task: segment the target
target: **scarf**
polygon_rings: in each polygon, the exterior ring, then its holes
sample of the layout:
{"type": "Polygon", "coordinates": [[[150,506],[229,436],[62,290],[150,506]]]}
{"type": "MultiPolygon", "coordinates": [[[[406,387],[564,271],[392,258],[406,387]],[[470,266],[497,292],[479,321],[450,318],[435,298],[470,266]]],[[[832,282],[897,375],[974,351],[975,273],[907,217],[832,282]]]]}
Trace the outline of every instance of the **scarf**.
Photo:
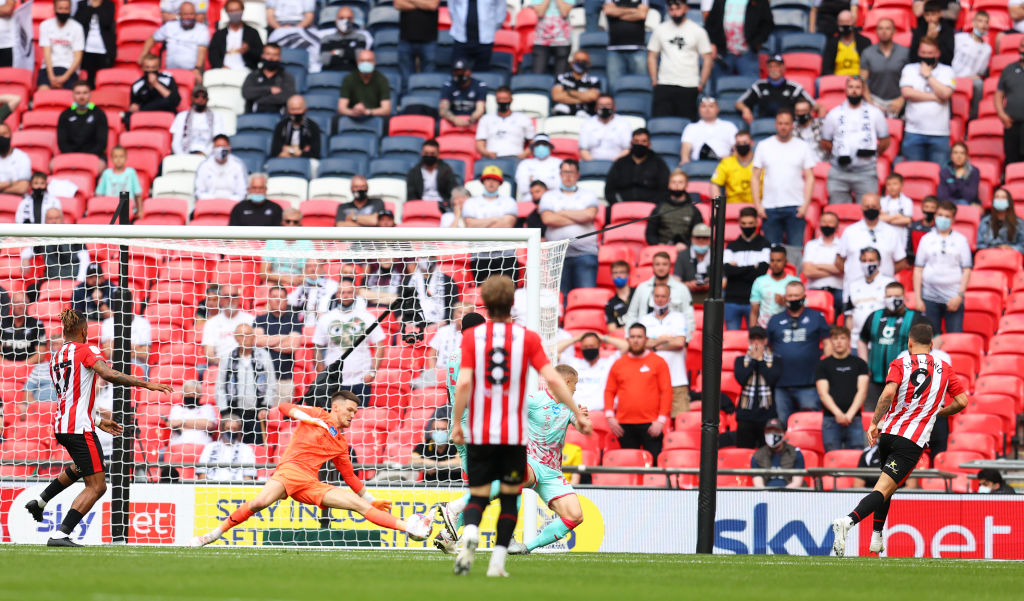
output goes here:
{"type": "Polygon", "coordinates": [[[239,370],[240,358],[240,349],[236,348],[230,354],[226,365],[220,367],[225,370],[226,377],[225,390],[227,407],[231,410],[246,409],[252,409],[258,407],[267,407],[267,375],[264,363],[257,357],[255,349],[251,357],[255,380],[256,398],[251,400],[240,398],[239,370]],[[253,406],[242,407],[242,403],[253,406]]]}
{"type": "Polygon", "coordinates": [[[838,113],[838,124],[834,136],[833,157],[851,157],[853,161],[852,165],[864,165],[866,161],[856,156],[858,149],[877,149],[877,140],[870,111],[872,107],[863,100],[858,108],[853,108],[846,105],[838,113]]]}
{"type": "MultiPolygon", "coordinates": [[[[299,137],[299,145],[303,147],[303,140],[309,140],[312,136],[310,129],[310,118],[303,118],[303,121],[298,125],[299,137]]],[[[286,125],[283,133],[284,137],[283,143],[286,145],[291,145],[293,134],[296,129],[296,126],[293,120],[290,118],[286,121],[286,125]]]]}
{"type": "MultiPolygon", "coordinates": [[[[739,409],[748,410],[769,410],[773,404],[772,387],[768,385],[756,365],[754,370],[742,388],[739,401],[739,409]]],[[[763,361],[767,367],[771,368],[773,361],[773,355],[769,350],[765,350],[763,361]]],[[[753,359],[748,355],[744,357],[745,366],[749,366],[753,359]]]]}
{"type": "Polygon", "coordinates": [[[425,321],[436,323],[444,320],[445,307],[444,290],[444,279],[441,271],[436,269],[430,273],[429,281],[425,280],[423,272],[417,271],[411,275],[412,283],[415,287],[425,321]]]}
{"type": "MultiPolygon", "coordinates": [[[[187,113],[183,129],[183,137],[182,148],[186,154],[191,152],[192,143],[195,133],[194,128],[191,127],[193,116],[199,114],[191,107],[187,113]]],[[[211,138],[214,132],[214,118],[213,111],[208,107],[205,112],[206,122],[207,120],[208,133],[211,138]]]]}

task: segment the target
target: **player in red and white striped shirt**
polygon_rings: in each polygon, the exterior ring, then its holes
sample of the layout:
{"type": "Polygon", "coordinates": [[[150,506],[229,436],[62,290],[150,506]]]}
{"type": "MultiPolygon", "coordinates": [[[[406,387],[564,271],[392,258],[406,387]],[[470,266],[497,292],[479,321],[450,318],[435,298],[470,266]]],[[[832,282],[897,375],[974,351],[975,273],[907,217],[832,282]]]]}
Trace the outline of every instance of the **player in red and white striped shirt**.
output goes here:
{"type": "Polygon", "coordinates": [[[518,514],[516,503],[526,471],[526,447],[529,437],[527,417],[528,409],[526,383],[531,365],[545,379],[554,398],[569,408],[576,416],[578,429],[588,435],[592,429],[589,418],[577,407],[564,380],[549,362],[538,334],[513,323],[511,316],[515,287],[508,276],[490,276],[480,288],[481,296],[490,317],[488,321],[463,332],[460,374],[456,385],[452,424],[452,442],[466,445],[470,500],[464,511],[463,547],[455,561],[455,574],[467,574],[472,565],[479,539],[479,525],[483,511],[489,502],[490,486],[495,479],[500,481],[500,513],[497,525],[496,543],[491,556],[487,576],[507,576],[504,567],[507,550],[515,528],[518,514]],[[459,419],[468,406],[468,431],[464,432],[459,419]]]}
{"type": "Polygon", "coordinates": [[[121,434],[123,427],[110,419],[101,419],[97,425],[93,417],[96,375],[114,384],[139,387],[158,392],[172,392],[171,386],[147,381],[121,373],[107,366],[100,349],[87,343],[87,321],[82,314],[72,309],[65,309],[60,315],[65,343],[52,356],[50,362],[50,375],[58,397],[58,407],[54,425],[55,438],[68,452],[73,462],[64,472],[50,483],[37,499],[30,500],[26,508],[37,522],[43,522],[43,510],[47,502],[80,478],[84,478],[85,488],[76,498],[60,526],[58,535],[48,540],[47,546],[76,547],[80,545],[70,540],[70,535],[83,517],[106,491],[104,468],[96,427],[113,435],[121,434]]]}
{"type": "Polygon", "coordinates": [[[968,404],[966,391],[950,365],[937,360],[931,355],[933,331],[930,324],[917,324],[912,327],[909,334],[909,356],[895,359],[890,363],[885,385],[867,434],[869,446],[878,443],[881,462],[881,475],[872,492],[865,496],[851,513],[834,521],[833,526],[834,539],[833,548],[838,557],[845,554],[847,532],[854,525],[874,513],[874,528],[869,550],[874,553],[884,552],[883,530],[892,495],[907,479],[917,464],[928,440],[937,417],[945,417],[962,411],[968,404]],[[942,405],[947,393],[954,399],[950,405],[942,405]]]}

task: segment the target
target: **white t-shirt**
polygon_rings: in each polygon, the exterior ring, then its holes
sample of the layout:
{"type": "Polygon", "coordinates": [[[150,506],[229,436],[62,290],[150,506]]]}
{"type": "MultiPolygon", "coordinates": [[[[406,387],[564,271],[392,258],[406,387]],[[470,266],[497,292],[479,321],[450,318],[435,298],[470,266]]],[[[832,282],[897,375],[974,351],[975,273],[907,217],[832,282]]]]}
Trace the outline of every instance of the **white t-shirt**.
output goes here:
{"type": "Polygon", "coordinates": [[[201,342],[203,347],[214,347],[215,353],[218,357],[227,353],[237,347],[237,342],[234,336],[235,329],[241,324],[253,324],[254,316],[249,313],[237,310],[231,318],[227,317],[223,310],[207,320],[204,325],[201,342]]]}
{"type": "Polygon", "coordinates": [[[240,53],[231,51],[236,51],[240,49],[243,42],[243,36],[244,28],[240,28],[236,31],[229,27],[227,30],[225,46],[224,67],[237,70],[248,70],[240,53]]]}
{"type": "Polygon", "coordinates": [[[425,168],[421,167],[421,176],[423,180],[423,191],[421,200],[430,201],[441,201],[442,199],[437,184],[437,178],[440,171],[436,167],[433,171],[429,171],[425,168]]]}
{"type": "MultiPolygon", "coordinates": [[[[104,381],[96,392],[93,408],[94,412],[94,421],[98,417],[101,410],[106,411],[113,412],[113,386],[104,381]]],[[[94,431],[99,439],[103,456],[106,458],[111,456],[113,448],[113,436],[97,427],[94,431]]]]}
{"type": "MultiPolygon", "coordinates": [[[[199,419],[212,421],[216,423],[219,419],[216,407],[212,405],[203,403],[193,407],[187,407],[183,405],[176,405],[171,408],[168,419],[171,421],[182,420],[186,421],[199,419]]],[[[213,440],[207,430],[189,429],[173,430],[168,444],[208,444],[213,440]]]]}
{"type": "Polygon", "coordinates": [[[712,52],[712,47],[706,30],[689,19],[685,19],[679,26],[669,20],[660,23],[651,34],[647,47],[648,51],[661,53],[657,81],[658,85],[668,85],[695,88],[700,85],[700,55],[712,52]]]}
{"type": "MultiPolygon", "coordinates": [[[[877,310],[884,308],[885,288],[889,283],[897,281],[893,278],[879,273],[871,283],[861,276],[851,283],[848,293],[844,296],[844,300],[851,304],[853,308],[849,313],[852,322],[851,331],[858,333],[862,331],[864,324],[870,315],[877,310]]],[[[859,272],[859,262],[856,266],[859,272]]]]}
{"type": "Polygon", "coordinates": [[[921,238],[915,258],[915,267],[923,267],[921,293],[923,300],[934,302],[945,303],[958,294],[963,269],[972,267],[973,261],[968,241],[964,235],[956,231],[951,231],[945,237],[936,230],[932,230],[921,238]]]}
{"type": "MultiPolygon", "coordinates": [[[[220,440],[206,444],[199,458],[199,464],[210,463],[255,464],[256,460],[254,451],[250,445],[241,443],[227,443],[220,440]]],[[[241,481],[245,478],[255,478],[257,474],[256,468],[196,467],[196,474],[205,474],[206,479],[218,481],[241,481]]]]}
{"type": "Polygon", "coordinates": [[[531,183],[536,180],[543,181],[549,190],[554,189],[560,185],[560,171],[561,160],[551,155],[543,160],[532,158],[521,160],[516,169],[515,180],[520,201],[531,201],[529,188],[531,183]]]}
{"type": "MultiPolygon", "coordinates": [[[[13,16],[2,18],[0,18],[0,49],[13,48],[15,40],[14,35],[15,30],[13,20],[13,16]]],[[[0,0],[0,6],[5,6],[9,2],[14,2],[17,0],[0,0]]]]}
{"type": "MultiPolygon", "coordinates": [[[[592,207],[599,208],[599,204],[595,195],[588,190],[578,188],[574,193],[566,194],[560,187],[544,193],[538,205],[538,212],[556,212],[568,210],[584,210],[592,207]]],[[[564,226],[547,228],[545,237],[549,241],[556,241],[570,239],[594,231],[595,227],[593,221],[586,223],[576,223],[564,226]]],[[[566,251],[566,256],[571,257],[590,254],[596,256],[598,251],[597,236],[591,236],[571,242],[569,247],[566,251]]]]}
{"type": "Polygon", "coordinates": [[[578,140],[579,149],[589,151],[594,160],[604,160],[615,161],[623,151],[631,148],[632,127],[627,119],[615,114],[610,121],[606,123],[602,122],[599,117],[595,115],[586,120],[581,127],[578,140]]]}
{"type": "MultiPolygon", "coordinates": [[[[335,362],[376,320],[373,314],[366,310],[364,301],[357,299],[350,310],[344,310],[340,306],[323,315],[317,323],[312,340],[315,346],[324,347],[324,364],[329,365],[335,362]]],[[[345,360],[342,372],[342,384],[347,385],[363,384],[363,376],[372,369],[371,345],[377,345],[383,342],[385,335],[382,328],[376,328],[345,360]]]]}
{"type": "MultiPolygon", "coordinates": [[[[821,237],[809,241],[804,245],[803,259],[804,263],[827,264],[833,264],[841,244],[839,238],[833,238],[832,244],[826,244],[821,237]]],[[[808,278],[807,284],[808,288],[815,289],[829,288],[842,289],[843,285],[842,277],[834,275],[829,275],[824,277],[812,279],[808,278]]]]}
{"type": "Polygon", "coordinates": [[[604,412],[604,392],[608,375],[613,364],[621,355],[617,351],[615,354],[607,357],[598,358],[594,365],[590,365],[586,360],[575,356],[565,363],[577,370],[578,380],[574,398],[579,406],[586,406],[588,410],[593,411],[604,412]]]}
{"type": "Polygon", "coordinates": [[[463,218],[482,219],[489,219],[506,215],[518,215],[518,208],[516,203],[510,196],[500,196],[493,198],[481,196],[472,197],[466,200],[463,206],[462,212],[463,218]]]}
{"type": "Polygon", "coordinates": [[[817,158],[809,145],[801,139],[792,136],[787,142],[781,142],[776,135],[759,142],[754,153],[753,166],[763,170],[762,206],[766,209],[800,206],[804,203],[804,170],[813,168],[817,162],[817,158]]]}
{"type": "Polygon", "coordinates": [[[512,112],[507,116],[503,117],[496,114],[485,114],[479,121],[476,132],[476,140],[486,140],[486,147],[489,152],[493,152],[500,157],[511,156],[516,156],[523,152],[527,141],[534,137],[534,128],[532,120],[524,114],[519,112],[512,112]]]}
{"type": "Polygon", "coordinates": [[[987,71],[988,66],[992,53],[992,48],[986,41],[976,41],[971,32],[960,32],[954,36],[955,48],[951,67],[955,77],[973,77],[980,76],[987,71]]]}
{"type": "MultiPolygon", "coordinates": [[[[882,214],[893,215],[899,215],[913,218],[913,201],[902,192],[899,197],[895,198],[886,195],[880,200],[882,214]]],[[[890,224],[890,227],[897,231],[900,239],[906,242],[907,234],[907,230],[905,226],[895,226],[890,224]]]]}
{"type": "MultiPolygon", "coordinates": [[[[653,339],[665,335],[676,337],[680,336],[687,337],[687,320],[682,313],[675,311],[670,311],[660,320],[652,313],[648,313],[640,318],[639,322],[647,328],[647,337],[653,339]]],[[[666,361],[670,369],[671,383],[672,387],[689,385],[686,367],[686,352],[685,347],[680,350],[665,350],[660,348],[656,350],[657,354],[666,361]]]]}
{"type": "Polygon", "coordinates": [[[243,200],[247,193],[247,186],[248,172],[243,162],[236,157],[230,155],[224,163],[218,162],[215,157],[210,156],[198,166],[195,178],[195,195],[197,200],[202,199],[227,198],[238,201],[243,200]]]}
{"type": "Polygon", "coordinates": [[[700,153],[704,144],[708,145],[720,160],[730,155],[738,129],[733,123],[722,119],[717,119],[711,123],[701,120],[687,125],[682,132],[681,142],[691,144],[690,160],[695,161],[700,160],[700,153]]]}
{"type": "MultiPolygon", "coordinates": [[[[1016,31],[1024,33],[1024,19],[1018,21],[1013,21],[1012,28],[1016,31]]],[[[1024,0],[1008,0],[1008,7],[1016,6],[1024,4],[1024,0]]]]}
{"type": "Polygon", "coordinates": [[[847,169],[852,169],[870,167],[876,165],[876,157],[858,157],[857,150],[877,150],[879,140],[888,138],[890,134],[885,116],[878,108],[867,102],[862,102],[856,107],[851,107],[847,101],[829,111],[822,123],[821,138],[833,142],[831,161],[834,167],[839,167],[839,157],[848,157],[852,160],[847,169]]]}
{"type": "MultiPolygon", "coordinates": [[[[141,315],[134,315],[131,325],[131,346],[148,346],[152,344],[151,325],[147,318],[141,315]]],[[[106,343],[114,338],[114,321],[113,317],[109,317],[101,323],[101,343],[106,343]]]]}
{"type": "Polygon", "coordinates": [[[89,29],[86,35],[85,46],[85,52],[96,54],[106,54],[107,50],[102,38],[98,15],[94,13],[90,20],[89,29]]]}
{"type": "Polygon", "coordinates": [[[315,12],[316,0],[267,0],[266,7],[275,11],[275,17],[279,24],[284,25],[295,25],[302,21],[305,12],[315,12]]]}
{"type": "Polygon", "coordinates": [[[287,304],[295,310],[304,314],[304,319],[311,325],[319,316],[329,311],[332,302],[339,286],[338,282],[328,278],[320,278],[314,283],[305,282],[291,290],[287,297],[287,304]]]}
{"type": "Polygon", "coordinates": [[[434,335],[429,342],[429,346],[436,351],[439,365],[460,348],[461,342],[461,334],[457,329],[455,323],[448,323],[438,328],[434,335]]]}
{"type": "Polygon", "coordinates": [[[205,112],[192,112],[189,119],[189,111],[183,111],[177,114],[169,130],[172,135],[172,153],[177,154],[189,154],[198,151],[208,156],[213,150],[213,138],[217,135],[225,133],[222,119],[219,114],[207,108],[205,112]],[[185,141],[184,137],[186,123],[189,127],[190,138],[188,147],[184,147],[185,141]]]}
{"type": "Polygon", "coordinates": [[[155,41],[164,42],[167,69],[195,69],[197,62],[199,47],[208,47],[210,39],[209,28],[197,22],[191,29],[185,30],[177,19],[165,23],[159,27],[153,35],[155,41]]]}
{"type": "MultiPolygon", "coordinates": [[[[905,132],[933,136],[948,136],[950,119],[949,101],[944,102],[930,101],[907,101],[905,109],[905,132]]],[[[921,63],[912,63],[905,66],[902,71],[899,83],[900,87],[911,87],[915,90],[932,93],[932,88],[920,72],[921,63]]],[[[952,87],[954,83],[954,76],[952,68],[948,65],[938,64],[932,69],[932,76],[944,85],[952,87]]]]}
{"type": "Polygon", "coordinates": [[[51,59],[53,67],[58,67],[67,69],[71,67],[74,61],[74,53],[78,51],[84,51],[85,37],[83,27],[76,21],[70,18],[62,28],[55,18],[50,18],[41,23],[39,29],[39,48],[51,47],[51,59]]]}
{"type": "Polygon", "coordinates": [[[906,258],[906,240],[900,238],[895,228],[881,221],[875,226],[873,233],[861,219],[844,230],[840,240],[838,255],[844,258],[845,264],[844,291],[854,280],[863,278],[865,274],[860,266],[860,254],[862,249],[870,247],[878,250],[881,255],[879,269],[881,275],[890,276],[895,276],[895,263],[906,258]]]}
{"type": "Polygon", "coordinates": [[[13,148],[7,157],[0,156],[0,181],[8,182],[13,181],[30,180],[32,171],[31,160],[26,153],[19,149],[13,148]]]}

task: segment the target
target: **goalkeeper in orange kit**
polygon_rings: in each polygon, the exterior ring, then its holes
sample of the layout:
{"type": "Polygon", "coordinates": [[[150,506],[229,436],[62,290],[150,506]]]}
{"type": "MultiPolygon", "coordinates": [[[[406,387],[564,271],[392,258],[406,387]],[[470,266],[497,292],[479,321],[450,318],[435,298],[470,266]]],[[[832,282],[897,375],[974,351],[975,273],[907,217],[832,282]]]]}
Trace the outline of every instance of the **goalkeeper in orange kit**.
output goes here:
{"type": "Polygon", "coordinates": [[[280,500],[291,498],[301,503],[327,508],[347,509],[360,513],[375,525],[406,532],[413,540],[423,540],[430,534],[432,521],[422,514],[414,514],[407,520],[401,520],[386,511],[392,506],[388,501],[374,499],[356,476],[349,457],[349,445],[341,431],[350,426],[359,408],[358,397],[347,391],[340,391],[331,398],[331,411],[287,403],[279,404],[280,413],[300,422],[276,469],[255,499],[240,506],[215,529],[206,534],[192,538],[191,547],[201,547],[216,541],[228,530],[244,522],[254,514],[280,500]],[[332,461],[351,490],[347,490],[318,481],[317,475],[321,466],[328,460],[332,461]]]}

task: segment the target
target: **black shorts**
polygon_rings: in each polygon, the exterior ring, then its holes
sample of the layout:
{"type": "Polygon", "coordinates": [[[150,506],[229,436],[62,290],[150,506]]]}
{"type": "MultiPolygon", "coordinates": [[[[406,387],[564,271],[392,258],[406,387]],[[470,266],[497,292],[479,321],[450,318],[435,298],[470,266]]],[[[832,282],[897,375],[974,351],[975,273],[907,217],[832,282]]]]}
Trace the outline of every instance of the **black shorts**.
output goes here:
{"type": "Polygon", "coordinates": [[[923,452],[923,448],[905,437],[883,433],[879,437],[879,448],[878,453],[881,460],[881,471],[891,477],[901,487],[916,466],[923,452]]]}
{"type": "Polygon", "coordinates": [[[488,485],[495,480],[511,485],[519,485],[524,481],[527,461],[526,446],[518,445],[478,445],[468,444],[467,449],[467,459],[468,479],[470,487],[488,485]]]}
{"type": "Polygon", "coordinates": [[[105,472],[101,444],[95,432],[87,432],[78,434],[60,433],[55,434],[56,440],[66,449],[82,476],[86,476],[96,473],[105,472]]]}

